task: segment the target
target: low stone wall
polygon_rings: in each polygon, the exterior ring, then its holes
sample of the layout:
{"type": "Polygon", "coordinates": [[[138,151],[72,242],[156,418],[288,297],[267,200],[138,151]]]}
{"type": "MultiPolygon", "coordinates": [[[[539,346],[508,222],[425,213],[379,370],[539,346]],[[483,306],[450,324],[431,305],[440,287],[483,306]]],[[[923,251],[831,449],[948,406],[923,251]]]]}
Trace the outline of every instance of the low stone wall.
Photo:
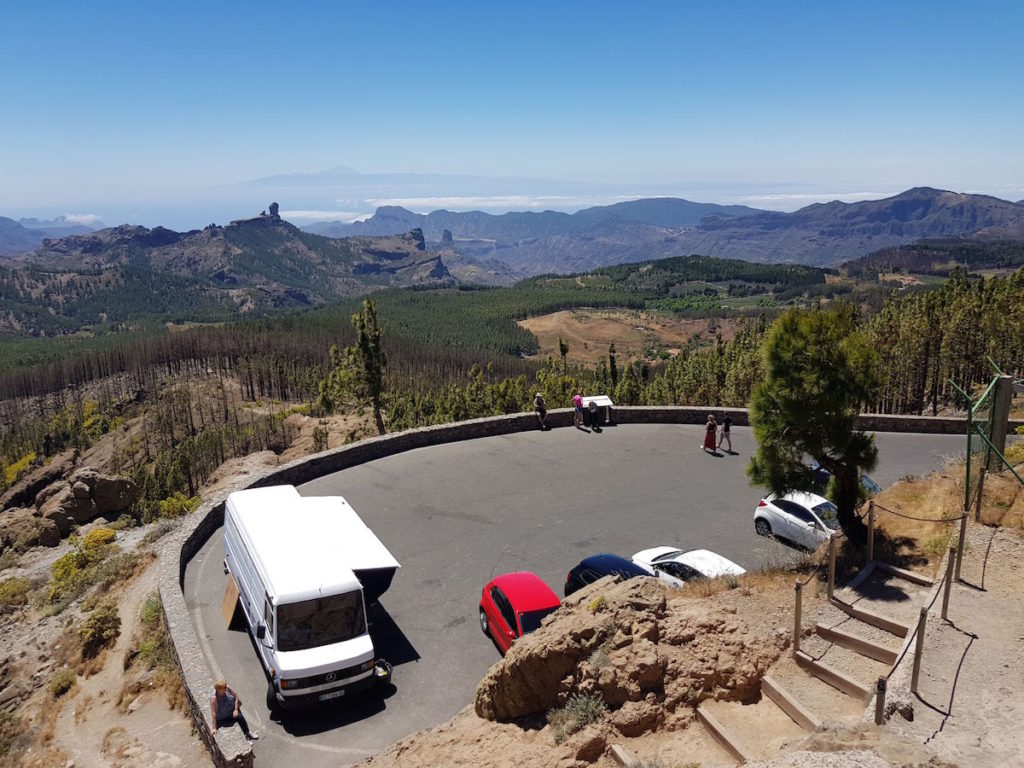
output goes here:
{"type": "MultiPolygon", "coordinates": [[[[213,738],[210,731],[208,698],[212,690],[214,675],[208,667],[186,607],[182,588],[187,564],[223,522],[224,504],[229,493],[248,488],[285,484],[297,485],[357,465],[417,448],[470,439],[534,430],[539,426],[533,412],[479,419],[412,430],[368,439],[282,465],[258,475],[238,477],[211,497],[172,534],[162,548],[160,560],[160,593],[176,659],[181,670],[192,714],[201,737],[207,745],[217,766],[253,766],[254,756],[249,743],[236,728],[226,729],[213,738]]],[[[613,422],[619,424],[703,424],[709,412],[720,418],[728,413],[736,426],[747,426],[749,422],[747,409],[695,407],[653,407],[616,407],[612,409],[613,422]]],[[[939,417],[866,414],[861,416],[860,425],[865,430],[941,434],[965,434],[965,419],[939,417]]],[[[573,422],[573,410],[559,409],[547,413],[550,427],[570,427],[573,422]]],[[[1012,420],[1011,430],[1024,423],[1012,420]]]]}

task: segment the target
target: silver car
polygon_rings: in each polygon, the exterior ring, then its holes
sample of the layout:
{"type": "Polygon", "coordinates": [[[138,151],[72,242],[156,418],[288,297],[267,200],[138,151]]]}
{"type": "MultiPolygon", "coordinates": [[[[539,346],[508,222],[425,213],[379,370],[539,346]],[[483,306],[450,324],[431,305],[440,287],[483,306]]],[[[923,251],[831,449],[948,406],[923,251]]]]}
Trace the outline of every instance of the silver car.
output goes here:
{"type": "Polygon", "coordinates": [[[811,550],[815,549],[839,528],[836,506],[829,500],[816,494],[803,492],[792,492],[780,498],[771,493],[761,500],[754,512],[755,531],[762,536],[776,536],[811,550]]]}

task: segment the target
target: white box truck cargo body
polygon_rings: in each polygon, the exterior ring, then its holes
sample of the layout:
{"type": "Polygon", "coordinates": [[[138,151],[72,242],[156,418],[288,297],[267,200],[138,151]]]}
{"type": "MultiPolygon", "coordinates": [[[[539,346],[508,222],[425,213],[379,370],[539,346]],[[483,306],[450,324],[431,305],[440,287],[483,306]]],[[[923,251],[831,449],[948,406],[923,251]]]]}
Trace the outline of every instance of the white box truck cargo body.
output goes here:
{"type": "Polygon", "coordinates": [[[291,708],[325,702],[363,690],[375,682],[375,653],[368,629],[366,601],[375,602],[388,587],[399,564],[343,497],[302,497],[293,486],[277,486],[230,493],[226,504],[224,529],[225,571],[230,573],[238,586],[240,604],[269,678],[268,707],[291,708]]]}

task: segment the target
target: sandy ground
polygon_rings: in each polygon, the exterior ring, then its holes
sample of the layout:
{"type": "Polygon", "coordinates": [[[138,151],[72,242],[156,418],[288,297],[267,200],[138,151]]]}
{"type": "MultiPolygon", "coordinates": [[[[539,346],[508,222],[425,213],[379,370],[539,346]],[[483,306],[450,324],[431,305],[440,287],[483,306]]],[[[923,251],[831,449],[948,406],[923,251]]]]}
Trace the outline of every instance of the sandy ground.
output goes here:
{"type": "Polygon", "coordinates": [[[560,357],[558,338],[562,338],[569,343],[568,362],[578,365],[595,365],[600,359],[606,359],[609,345],[614,343],[619,360],[635,359],[641,357],[646,347],[666,348],[672,355],[698,334],[712,342],[719,330],[725,340],[732,339],[741,321],[725,319],[681,319],[669,313],[657,313],[635,310],[576,309],[561,311],[518,322],[537,337],[541,347],[539,357],[560,357]]]}

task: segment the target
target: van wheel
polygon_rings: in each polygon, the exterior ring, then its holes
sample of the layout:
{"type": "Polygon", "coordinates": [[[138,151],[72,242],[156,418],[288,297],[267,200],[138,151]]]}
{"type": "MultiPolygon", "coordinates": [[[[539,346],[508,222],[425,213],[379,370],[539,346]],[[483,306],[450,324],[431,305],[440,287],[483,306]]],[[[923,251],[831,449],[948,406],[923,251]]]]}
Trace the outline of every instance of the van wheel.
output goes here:
{"type": "Polygon", "coordinates": [[[481,606],[479,613],[480,626],[482,631],[485,635],[489,634],[488,620],[485,611],[481,606]]]}
{"type": "Polygon", "coordinates": [[[275,688],[274,687],[273,682],[269,682],[266,695],[266,703],[268,710],[272,715],[275,714],[278,707],[275,688]]]}
{"type": "Polygon", "coordinates": [[[772,536],[772,530],[770,524],[765,520],[759,517],[755,522],[755,531],[757,535],[768,537],[772,536]]]}

